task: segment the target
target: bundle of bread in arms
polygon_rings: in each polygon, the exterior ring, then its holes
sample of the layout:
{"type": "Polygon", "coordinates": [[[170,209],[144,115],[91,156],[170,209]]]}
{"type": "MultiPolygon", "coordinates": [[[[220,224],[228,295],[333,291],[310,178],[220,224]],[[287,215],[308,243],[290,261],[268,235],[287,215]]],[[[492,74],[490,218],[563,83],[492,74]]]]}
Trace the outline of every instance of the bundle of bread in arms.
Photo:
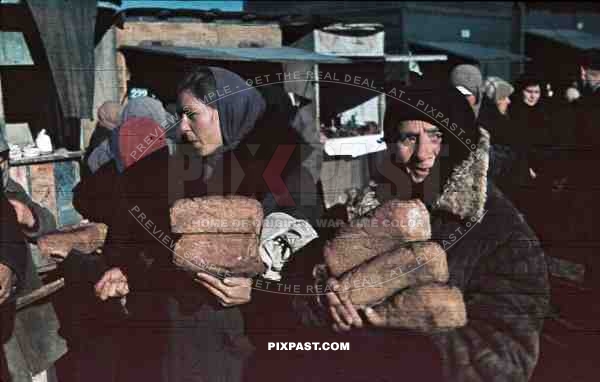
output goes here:
{"type": "Polygon", "coordinates": [[[172,232],[182,235],[175,245],[173,261],[175,265],[183,269],[193,272],[206,272],[218,276],[229,277],[227,276],[253,277],[264,272],[265,267],[258,253],[258,239],[261,231],[263,218],[263,209],[261,203],[254,199],[240,196],[207,196],[196,198],[181,199],[175,202],[170,211],[171,227],[172,232]]]}
{"type": "Polygon", "coordinates": [[[105,224],[99,223],[80,223],[80,224],[64,226],[37,239],[37,245],[41,253],[48,256],[55,254],[67,254],[73,250],[83,253],[93,253],[104,245],[108,228],[105,224]]]}
{"type": "Polygon", "coordinates": [[[369,215],[355,220],[340,229],[332,240],[327,243],[324,252],[325,263],[329,274],[338,279],[341,285],[341,290],[357,308],[371,307],[396,326],[421,331],[446,330],[466,325],[466,310],[460,290],[447,285],[449,277],[446,253],[438,243],[431,240],[431,228],[429,212],[420,200],[414,200],[391,200],[378,207],[369,215]]]}

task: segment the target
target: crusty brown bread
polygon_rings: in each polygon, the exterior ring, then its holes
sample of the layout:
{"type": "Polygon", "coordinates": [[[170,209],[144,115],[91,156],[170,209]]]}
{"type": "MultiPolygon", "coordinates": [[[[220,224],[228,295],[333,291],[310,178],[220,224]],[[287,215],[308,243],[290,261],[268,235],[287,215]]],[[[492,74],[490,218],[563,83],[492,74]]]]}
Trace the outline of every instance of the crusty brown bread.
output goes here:
{"type": "Polygon", "coordinates": [[[209,233],[252,233],[256,235],[260,234],[263,217],[262,205],[257,200],[240,196],[206,196],[206,197],[182,199],[175,202],[170,211],[171,227],[172,232],[184,234],[209,233]]]}
{"type": "Polygon", "coordinates": [[[388,252],[404,243],[416,241],[425,241],[431,239],[431,230],[429,213],[423,203],[418,199],[406,201],[402,200],[391,200],[378,207],[371,216],[359,219],[340,229],[335,238],[326,244],[324,252],[325,261],[331,274],[337,277],[363,263],[383,253],[388,252]]]}
{"type": "Polygon", "coordinates": [[[436,284],[431,284],[408,289],[398,294],[373,309],[384,318],[389,326],[414,330],[422,332],[428,332],[458,328],[466,325],[467,321],[466,309],[461,291],[457,288],[436,284]]]}
{"type": "Polygon", "coordinates": [[[176,254],[173,258],[174,265],[193,272],[206,272],[225,277],[232,276],[253,277],[264,272],[265,268],[258,253],[258,240],[256,235],[252,234],[184,234],[177,242],[174,250],[176,254]]]}
{"type": "Polygon", "coordinates": [[[402,243],[396,240],[369,236],[366,232],[362,232],[341,234],[325,245],[323,255],[331,276],[339,277],[348,271],[380,254],[388,252],[401,245],[402,243]]]}
{"type": "Polygon", "coordinates": [[[443,283],[447,282],[449,277],[446,253],[436,242],[428,241],[407,244],[390,252],[379,256],[345,274],[340,280],[344,293],[348,293],[349,300],[356,306],[362,307],[375,305],[405,288],[435,282],[443,283]]]}
{"type": "Polygon", "coordinates": [[[87,223],[85,224],[66,226],[62,227],[58,230],[47,234],[37,239],[37,245],[42,255],[49,256],[53,254],[67,253],[74,249],[84,253],[91,253],[103,246],[107,233],[108,228],[105,224],[99,223],[87,223]]]}
{"type": "Polygon", "coordinates": [[[430,215],[422,201],[415,199],[410,200],[392,200],[388,201],[376,209],[373,218],[375,222],[367,225],[367,232],[371,235],[378,237],[387,237],[406,242],[430,240],[431,236],[430,215]]]}

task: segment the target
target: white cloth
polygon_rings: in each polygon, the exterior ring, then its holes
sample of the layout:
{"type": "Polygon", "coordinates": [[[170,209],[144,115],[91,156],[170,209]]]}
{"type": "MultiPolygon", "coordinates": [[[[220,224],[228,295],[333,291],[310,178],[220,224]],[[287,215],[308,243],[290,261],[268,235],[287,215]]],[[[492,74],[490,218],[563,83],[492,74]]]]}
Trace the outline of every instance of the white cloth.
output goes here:
{"type": "Polygon", "coordinates": [[[47,373],[48,372],[44,371],[32,377],[32,382],[48,382],[47,373]]]}
{"type": "Polygon", "coordinates": [[[309,223],[280,212],[276,212],[268,215],[263,221],[263,225],[260,240],[259,251],[261,258],[267,269],[263,276],[264,278],[275,281],[281,281],[281,272],[284,266],[290,259],[291,255],[319,236],[309,223]]]}

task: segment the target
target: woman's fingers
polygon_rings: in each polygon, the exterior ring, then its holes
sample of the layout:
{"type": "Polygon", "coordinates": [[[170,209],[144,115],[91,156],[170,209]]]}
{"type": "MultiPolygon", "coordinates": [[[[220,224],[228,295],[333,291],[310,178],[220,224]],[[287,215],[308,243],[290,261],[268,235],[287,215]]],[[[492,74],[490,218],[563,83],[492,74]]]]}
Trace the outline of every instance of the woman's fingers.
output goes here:
{"type": "Polygon", "coordinates": [[[380,315],[373,309],[371,308],[366,308],[364,311],[366,317],[368,322],[372,325],[376,327],[382,327],[386,326],[386,323],[384,318],[380,315]]]}
{"type": "Polygon", "coordinates": [[[129,293],[129,289],[127,279],[119,268],[114,268],[105,272],[101,279],[95,284],[94,288],[97,296],[103,301],[113,297],[121,297],[129,293]]]}
{"type": "Polygon", "coordinates": [[[220,289],[223,284],[223,282],[218,278],[207,273],[201,272],[197,272],[196,275],[197,279],[204,282],[209,284],[214,287],[220,289]]]}
{"type": "Polygon", "coordinates": [[[350,300],[347,293],[341,293],[339,297],[348,315],[354,326],[359,327],[359,328],[363,326],[363,323],[358,311],[350,300]]]}
{"type": "Polygon", "coordinates": [[[351,324],[345,322],[345,320],[341,318],[340,314],[338,312],[336,307],[330,306],[330,312],[332,317],[334,321],[333,327],[335,331],[347,331],[351,329],[351,324]]]}
{"type": "Polygon", "coordinates": [[[330,304],[330,305],[336,308],[338,313],[341,317],[343,319],[343,323],[347,325],[353,325],[354,319],[353,313],[347,307],[349,305],[343,302],[346,297],[342,291],[341,293],[341,287],[339,283],[336,279],[330,278],[328,281],[329,288],[335,292],[326,293],[330,304]]]}
{"type": "Polygon", "coordinates": [[[252,284],[252,279],[248,278],[240,277],[228,277],[223,280],[224,284],[231,286],[250,287],[252,284]]]}
{"type": "Polygon", "coordinates": [[[128,294],[129,292],[128,284],[125,282],[122,281],[118,283],[116,289],[116,294],[119,296],[117,297],[122,297],[128,294]]]}
{"type": "Polygon", "coordinates": [[[251,299],[251,292],[252,280],[248,278],[238,277],[231,277],[221,280],[207,273],[200,272],[196,274],[196,281],[208,289],[219,301],[225,307],[243,304],[249,302],[251,299]]]}
{"type": "Polygon", "coordinates": [[[351,328],[351,326],[343,324],[339,324],[335,323],[332,326],[332,328],[335,332],[340,333],[346,332],[350,330],[351,328]]]}
{"type": "Polygon", "coordinates": [[[343,292],[339,282],[335,278],[330,278],[327,283],[329,288],[334,291],[332,292],[326,293],[327,300],[330,307],[331,316],[335,322],[337,329],[344,331],[348,330],[353,326],[360,328],[363,327],[363,321],[356,308],[352,303],[349,298],[348,292],[343,292]]]}
{"type": "Polygon", "coordinates": [[[200,284],[204,286],[206,288],[222,303],[229,303],[229,298],[221,291],[210,284],[206,282],[200,280],[200,284]]]}

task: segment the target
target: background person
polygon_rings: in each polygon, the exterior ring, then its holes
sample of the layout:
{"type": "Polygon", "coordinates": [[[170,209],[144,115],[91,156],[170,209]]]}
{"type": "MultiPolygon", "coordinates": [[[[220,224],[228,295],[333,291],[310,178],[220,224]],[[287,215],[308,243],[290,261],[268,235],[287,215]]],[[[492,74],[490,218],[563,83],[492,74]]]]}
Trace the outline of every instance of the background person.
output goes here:
{"type": "Polygon", "coordinates": [[[482,92],[483,78],[480,69],[476,66],[468,64],[462,64],[454,67],[450,74],[450,84],[458,89],[465,97],[473,109],[476,116],[479,114],[482,100],[482,92]]]}
{"type": "Polygon", "coordinates": [[[20,185],[12,180],[9,175],[9,149],[4,135],[4,131],[0,131],[0,165],[2,177],[1,191],[2,205],[1,217],[2,221],[2,233],[0,261],[0,293],[2,336],[2,345],[6,368],[2,374],[11,376],[4,379],[14,382],[31,382],[33,377],[45,376],[51,381],[56,380],[54,365],[67,351],[65,341],[58,335],[59,323],[52,305],[48,302],[28,306],[15,313],[15,297],[29,293],[42,286],[42,282],[39,277],[27,241],[34,242],[40,236],[56,228],[56,223],[50,211],[35,203],[20,185]]]}

